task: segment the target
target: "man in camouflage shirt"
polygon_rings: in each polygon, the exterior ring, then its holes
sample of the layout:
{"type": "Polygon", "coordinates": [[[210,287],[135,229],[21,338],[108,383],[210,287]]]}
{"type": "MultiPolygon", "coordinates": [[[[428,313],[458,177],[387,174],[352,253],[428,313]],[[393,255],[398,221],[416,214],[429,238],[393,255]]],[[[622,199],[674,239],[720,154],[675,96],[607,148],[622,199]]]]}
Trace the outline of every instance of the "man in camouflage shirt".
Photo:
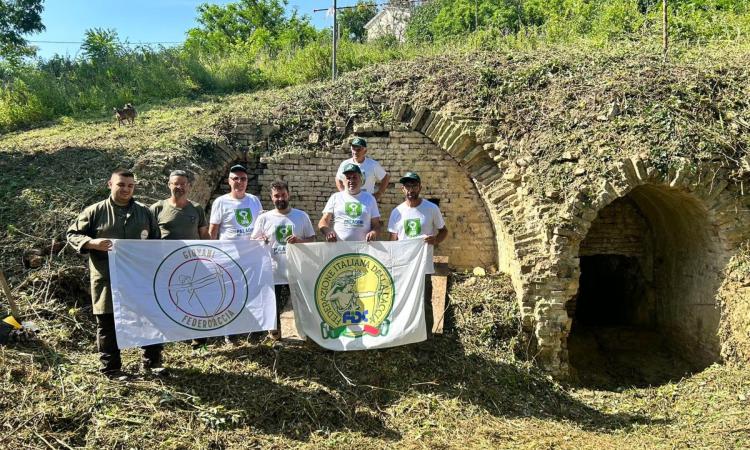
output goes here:
{"type": "MultiPolygon", "coordinates": [[[[67,238],[70,245],[81,253],[89,255],[89,263],[93,309],[97,324],[97,345],[102,365],[101,372],[110,377],[117,378],[122,377],[120,352],[116,339],[109,269],[108,253],[113,247],[112,239],[159,239],[159,230],[157,222],[147,207],[132,198],[135,186],[134,173],[119,168],[112,173],[108,184],[111,194],[108,198],[85,208],[74,223],[67,229],[67,238]]],[[[162,369],[161,355],[162,344],[145,346],[142,361],[143,369],[147,371],[162,369]]]]}

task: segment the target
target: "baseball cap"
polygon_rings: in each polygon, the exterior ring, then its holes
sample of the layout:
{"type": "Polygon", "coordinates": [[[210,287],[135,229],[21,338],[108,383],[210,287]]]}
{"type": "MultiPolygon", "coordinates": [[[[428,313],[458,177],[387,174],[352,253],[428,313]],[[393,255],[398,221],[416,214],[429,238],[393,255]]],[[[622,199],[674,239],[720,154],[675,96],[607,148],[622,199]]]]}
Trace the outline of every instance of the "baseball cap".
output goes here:
{"type": "Polygon", "coordinates": [[[360,168],[358,165],[351,163],[347,163],[343,168],[342,173],[353,172],[359,173],[360,174],[362,173],[360,168]]]}
{"type": "Polygon", "coordinates": [[[410,181],[416,181],[417,183],[421,183],[421,180],[418,174],[414,172],[407,172],[404,176],[400,178],[399,183],[403,184],[410,181]]]}
{"type": "Polygon", "coordinates": [[[233,165],[229,170],[229,172],[234,172],[239,171],[243,172],[247,174],[247,170],[243,165],[237,164],[238,165],[233,165]]]}
{"type": "Polygon", "coordinates": [[[367,147],[367,143],[365,139],[360,137],[354,137],[351,142],[351,146],[363,147],[365,148],[367,147]]]}

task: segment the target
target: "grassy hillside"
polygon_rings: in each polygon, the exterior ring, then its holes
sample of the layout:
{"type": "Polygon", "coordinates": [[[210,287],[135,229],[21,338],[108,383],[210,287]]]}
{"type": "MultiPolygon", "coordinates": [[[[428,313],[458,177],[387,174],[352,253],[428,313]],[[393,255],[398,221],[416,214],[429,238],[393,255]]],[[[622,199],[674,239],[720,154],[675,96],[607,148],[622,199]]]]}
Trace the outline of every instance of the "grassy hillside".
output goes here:
{"type": "MultiPolygon", "coordinates": [[[[113,166],[132,167],[140,177],[137,196],[150,200],[166,195],[165,176],[175,166],[199,171],[211,164],[211,142],[225,140],[236,116],[277,123],[282,133],[269,143],[271,152],[330,150],[343,142],[334,127],[335,120],[390,121],[390,102],[401,101],[480,118],[507,136],[509,158],[532,158],[537,162],[527,173],[542,195],[549,183],[572,196],[579,186],[549,163],[566,150],[576,150],[589,169],[603,174],[619,156],[656,151],[666,168],[678,157],[713,159],[738,173],[748,142],[749,118],[747,44],[678,48],[669,62],[661,62],[658,46],[644,42],[604,47],[585,44],[447,54],[376,66],[349,74],[334,83],[309,84],[280,90],[140,104],[136,127],[118,127],[110,118],[62,119],[50,126],[0,136],[0,262],[20,298],[22,309],[41,328],[37,345],[0,348],[0,411],[5,446],[22,448],[103,447],[215,448],[363,445],[375,447],[681,448],[686,447],[739,448],[749,444],[750,369],[720,365],[652,387],[638,388],[614,384],[601,390],[553,382],[527,362],[526,340],[519,330],[515,300],[506,277],[471,280],[456,275],[451,286],[452,320],[448,335],[423,344],[381,351],[336,354],[291,344],[277,351],[265,345],[215,346],[206,357],[192,357],[187,345],[169,345],[166,358],[176,376],[165,380],[144,379],[122,384],[98,376],[84,260],[55,244],[83,206],[106,196],[105,181],[113,166]],[[22,262],[31,249],[41,253],[43,265],[32,270],[22,262]],[[305,136],[313,130],[321,135],[321,144],[310,144],[305,136]],[[618,115],[608,112],[617,103],[618,115]]],[[[126,351],[125,366],[135,367],[138,354],[126,351]]],[[[734,268],[740,281],[749,273],[746,264],[734,268]]]]}

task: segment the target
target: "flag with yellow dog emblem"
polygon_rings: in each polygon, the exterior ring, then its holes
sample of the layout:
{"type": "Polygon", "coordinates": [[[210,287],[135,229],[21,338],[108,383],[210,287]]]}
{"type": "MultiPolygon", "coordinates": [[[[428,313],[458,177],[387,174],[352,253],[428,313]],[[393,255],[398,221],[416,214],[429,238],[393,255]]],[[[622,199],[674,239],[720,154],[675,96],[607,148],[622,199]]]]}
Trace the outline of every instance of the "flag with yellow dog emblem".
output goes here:
{"type": "Polygon", "coordinates": [[[424,280],[428,251],[427,245],[421,239],[389,242],[345,242],[292,245],[287,249],[290,286],[297,329],[322,347],[332,350],[357,350],[390,347],[426,340],[426,324],[424,314],[424,280]]]}

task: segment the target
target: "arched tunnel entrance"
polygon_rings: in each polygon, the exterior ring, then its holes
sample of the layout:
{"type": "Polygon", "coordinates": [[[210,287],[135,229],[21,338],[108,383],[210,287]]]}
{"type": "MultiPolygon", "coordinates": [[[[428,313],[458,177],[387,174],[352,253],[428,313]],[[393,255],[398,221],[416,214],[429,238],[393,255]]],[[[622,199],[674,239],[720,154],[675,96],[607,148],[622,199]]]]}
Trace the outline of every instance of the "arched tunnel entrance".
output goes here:
{"type": "Polygon", "coordinates": [[[584,384],[610,386],[659,384],[705,367],[719,357],[718,327],[719,313],[715,300],[720,281],[720,275],[726,261],[708,211],[696,197],[678,190],[656,185],[642,185],[600,210],[579,248],[580,274],[578,294],[567,304],[568,314],[574,319],[568,341],[569,361],[575,375],[584,384]]]}

